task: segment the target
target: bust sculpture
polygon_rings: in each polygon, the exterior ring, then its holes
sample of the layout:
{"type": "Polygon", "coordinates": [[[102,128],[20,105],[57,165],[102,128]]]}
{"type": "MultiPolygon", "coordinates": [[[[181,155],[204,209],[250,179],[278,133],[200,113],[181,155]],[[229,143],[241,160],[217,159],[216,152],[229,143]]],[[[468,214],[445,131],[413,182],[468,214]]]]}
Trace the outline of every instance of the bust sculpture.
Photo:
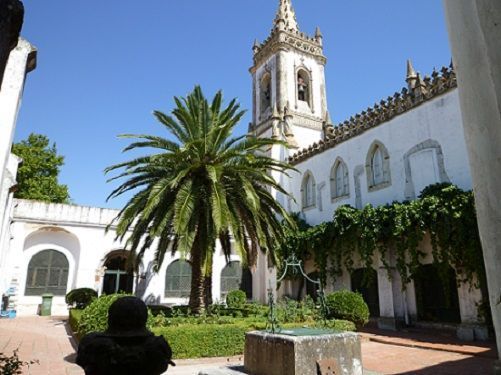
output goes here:
{"type": "Polygon", "coordinates": [[[158,375],[164,373],[169,365],[175,365],[172,361],[172,351],[166,340],[160,336],[156,336],[146,328],[147,314],[147,307],[141,299],[134,297],[121,297],[110,306],[108,314],[108,329],[104,332],[91,333],[83,337],[78,348],[76,363],[84,369],[86,375],[135,375],[139,374],[146,375],[158,375]]]}

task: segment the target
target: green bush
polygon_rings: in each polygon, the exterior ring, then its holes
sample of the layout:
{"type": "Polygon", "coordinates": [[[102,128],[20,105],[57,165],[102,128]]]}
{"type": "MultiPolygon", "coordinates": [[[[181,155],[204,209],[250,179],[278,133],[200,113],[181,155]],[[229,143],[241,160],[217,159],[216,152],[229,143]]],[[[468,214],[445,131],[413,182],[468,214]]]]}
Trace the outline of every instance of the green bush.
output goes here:
{"type": "Polygon", "coordinates": [[[326,296],[326,302],[329,309],[329,317],[337,319],[342,319],[350,321],[361,327],[369,322],[369,309],[361,294],[345,290],[344,290],[331,293],[326,296]]]}
{"type": "Polygon", "coordinates": [[[127,296],[127,294],[112,294],[110,295],[103,295],[93,301],[83,310],[78,328],[78,335],[81,337],[91,332],[103,331],[107,329],[108,310],[112,303],[119,298],[127,296]]]}
{"type": "Polygon", "coordinates": [[[226,298],[226,304],[228,308],[234,308],[238,309],[244,307],[247,301],[247,298],[245,292],[240,290],[234,290],[229,292],[226,298]]]}
{"type": "Polygon", "coordinates": [[[98,296],[97,292],[93,289],[89,288],[80,288],[72,290],[66,295],[65,300],[68,305],[75,307],[78,309],[83,309],[90,304],[93,300],[97,298],[98,296]]]}

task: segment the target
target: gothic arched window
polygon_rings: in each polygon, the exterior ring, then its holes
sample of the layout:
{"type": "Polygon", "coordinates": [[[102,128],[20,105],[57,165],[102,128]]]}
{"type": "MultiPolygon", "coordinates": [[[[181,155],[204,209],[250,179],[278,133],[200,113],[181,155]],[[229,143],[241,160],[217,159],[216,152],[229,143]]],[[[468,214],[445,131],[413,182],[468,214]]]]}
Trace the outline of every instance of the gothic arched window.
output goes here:
{"type": "Polygon", "coordinates": [[[309,74],[304,70],[302,69],[298,71],[297,78],[297,97],[299,101],[303,101],[309,103],[310,103],[310,79],[309,74]]]}
{"type": "Polygon", "coordinates": [[[25,295],[30,296],[34,296],[41,295],[45,293],[51,293],[57,296],[64,296],[66,293],[69,269],[69,264],[65,255],[59,251],[53,250],[45,250],[38,253],[32,257],[29,263],[28,268],[26,284],[25,295]]]}
{"type": "Polygon", "coordinates": [[[386,187],[391,181],[389,158],[389,155],[384,145],[376,141],[371,147],[367,156],[366,167],[367,176],[368,180],[368,185],[369,189],[386,187]]]}
{"type": "Polygon", "coordinates": [[[311,172],[307,172],[303,179],[301,193],[302,191],[302,207],[304,208],[315,207],[315,196],[316,198],[315,189],[315,183],[314,178],[311,172]]]}
{"type": "Polygon", "coordinates": [[[260,101],[261,113],[263,113],[271,109],[271,75],[268,73],[266,73],[261,80],[260,87],[260,101]]]}
{"type": "Polygon", "coordinates": [[[166,272],[165,291],[165,297],[178,298],[184,298],[189,297],[191,288],[191,279],[192,271],[190,263],[184,260],[176,260],[170,264],[167,268],[166,272]]]}
{"type": "Polygon", "coordinates": [[[349,195],[349,178],[348,169],[345,163],[341,159],[337,159],[331,171],[331,198],[337,198],[349,195]]]}

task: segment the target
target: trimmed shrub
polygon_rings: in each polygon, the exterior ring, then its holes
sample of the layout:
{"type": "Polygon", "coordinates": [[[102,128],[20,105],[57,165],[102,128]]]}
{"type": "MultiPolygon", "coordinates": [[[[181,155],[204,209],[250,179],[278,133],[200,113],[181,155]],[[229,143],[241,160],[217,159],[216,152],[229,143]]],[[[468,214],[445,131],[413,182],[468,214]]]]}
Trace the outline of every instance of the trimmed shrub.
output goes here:
{"type": "Polygon", "coordinates": [[[73,308],[69,310],[69,324],[72,330],[72,332],[76,333],[78,332],[78,328],[81,318],[83,311],[83,310],[73,308]]]}
{"type": "Polygon", "coordinates": [[[368,323],[369,319],[369,309],[361,294],[345,290],[344,290],[331,293],[326,296],[326,302],[329,309],[329,317],[331,318],[348,320],[360,327],[368,323]]]}
{"type": "MultiPolygon", "coordinates": [[[[163,335],[172,347],[174,358],[179,359],[187,358],[216,357],[237,355],[244,353],[245,333],[254,330],[264,330],[266,326],[266,321],[254,322],[246,320],[241,320],[232,324],[190,324],[157,328],[153,328],[153,332],[157,335],[163,335]]],[[[328,322],[328,328],[341,331],[349,330],[351,331],[355,330],[355,325],[351,322],[340,320],[328,322]]],[[[284,324],[281,328],[296,328],[300,325],[296,324],[284,324]]]]}
{"type": "Polygon", "coordinates": [[[244,291],[238,290],[234,290],[229,292],[226,298],[226,304],[228,308],[237,309],[243,308],[245,305],[247,301],[246,293],[244,291]]]}
{"type": "Polygon", "coordinates": [[[88,288],[80,288],[72,290],[66,295],[65,300],[67,304],[74,307],[78,309],[83,309],[91,303],[95,299],[98,297],[98,293],[94,289],[88,288]]]}
{"type": "Polygon", "coordinates": [[[107,326],[108,310],[112,303],[119,298],[127,296],[127,294],[113,294],[109,295],[103,295],[93,301],[83,310],[78,328],[78,336],[81,337],[91,332],[97,332],[106,330],[107,326]]]}

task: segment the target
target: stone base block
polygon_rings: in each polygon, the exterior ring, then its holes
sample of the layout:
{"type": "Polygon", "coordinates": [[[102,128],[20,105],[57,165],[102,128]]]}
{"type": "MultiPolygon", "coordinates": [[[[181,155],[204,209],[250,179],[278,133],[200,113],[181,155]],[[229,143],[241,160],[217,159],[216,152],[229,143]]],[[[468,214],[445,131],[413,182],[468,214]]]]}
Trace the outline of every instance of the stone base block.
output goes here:
{"type": "Polygon", "coordinates": [[[396,319],[395,318],[385,317],[379,317],[377,321],[377,325],[379,329],[397,331],[399,327],[399,325],[396,319]]]}
{"type": "Polygon", "coordinates": [[[488,329],[485,325],[477,324],[462,324],[457,327],[456,332],[458,338],[465,341],[485,341],[489,339],[489,334],[488,329]]]}
{"type": "Polygon", "coordinates": [[[253,375],[317,375],[317,361],[334,359],[338,365],[335,374],[362,375],[361,344],[359,336],[355,333],[350,332],[336,333],[314,336],[290,336],[259,331],[254,331],[246,334],[244,364],[246,372],[253,375]]]}

